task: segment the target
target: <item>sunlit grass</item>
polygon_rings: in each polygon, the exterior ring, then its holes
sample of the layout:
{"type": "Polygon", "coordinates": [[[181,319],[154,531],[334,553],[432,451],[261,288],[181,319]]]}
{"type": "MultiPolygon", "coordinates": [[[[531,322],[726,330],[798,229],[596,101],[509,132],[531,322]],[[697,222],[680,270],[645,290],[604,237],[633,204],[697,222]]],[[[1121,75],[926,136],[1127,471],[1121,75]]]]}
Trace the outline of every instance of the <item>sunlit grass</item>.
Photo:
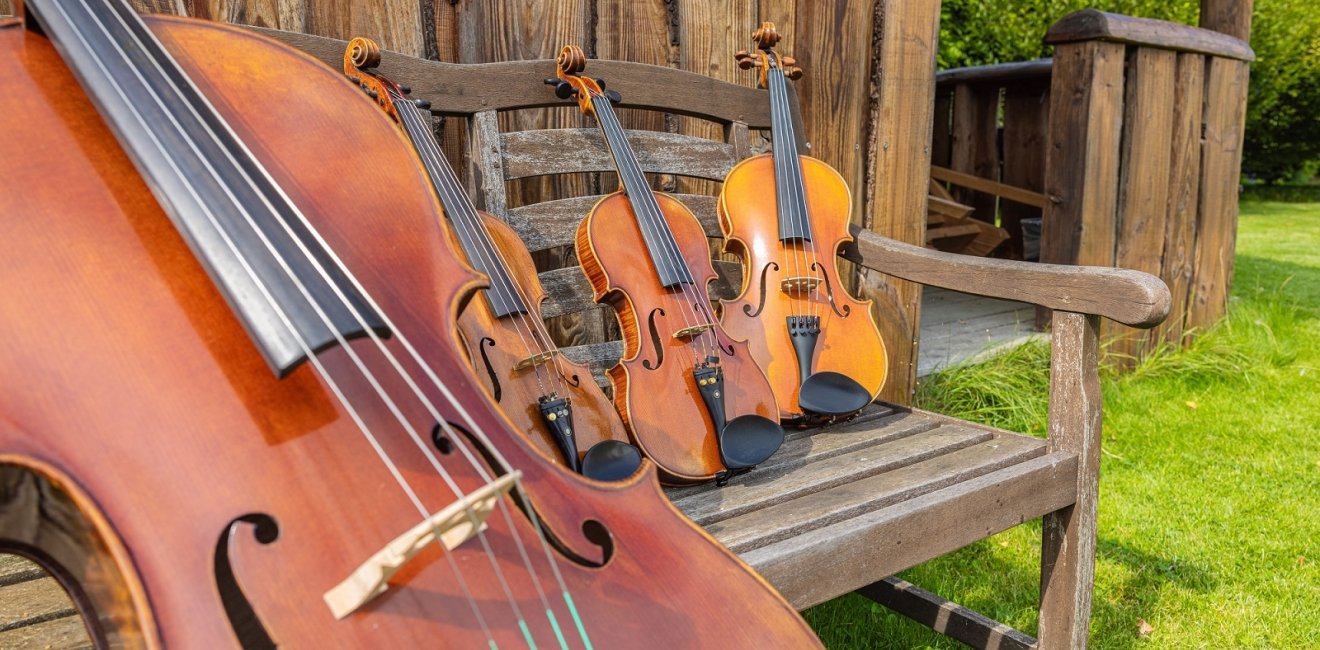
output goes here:
{"type": "MultiPolygon", "coordinates": [[[[1202,333],[1187,350],[1157,354],[1124,376],[1104,375],[1105,415],[1099,538],[1092,645],[1098,648],[1305,648],[1320,642],[1320,417],[1320,205],[1244,203],[1230,318],[1202,333]],[[1143,620],[1150,631],[1138,633],[1143,620]]],[[[1029,633],[1035,633],[1040,533],[1038,520],[903,573],[904,578],[1029,633]]],[[[1042,436],[1047,408],[1048,344],[1032,343],[977,365],[947,371],[925,382],[918,391],[918,402],[926,408],[1042,436]]],[[[806,615],[830,648],[954,648],[960,645],[854,595],[811,608],[806,615]]]]}

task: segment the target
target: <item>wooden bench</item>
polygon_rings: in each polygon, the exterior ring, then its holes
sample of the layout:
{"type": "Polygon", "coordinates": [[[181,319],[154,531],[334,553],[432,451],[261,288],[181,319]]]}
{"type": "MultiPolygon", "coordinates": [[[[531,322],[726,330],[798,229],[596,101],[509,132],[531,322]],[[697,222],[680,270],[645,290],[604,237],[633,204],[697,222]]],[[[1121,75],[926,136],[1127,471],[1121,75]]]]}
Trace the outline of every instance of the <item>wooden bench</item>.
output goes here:
{"type": "MultiPolygon", "coordinates": [[[[1037,641],[890,576],[910,567],[1032,519],[1044,516],[1040,647],[1083,647],[1087,640],[1095,553],[1101,406],[1097,369],[1098,325],[1101,316],[1132,326],[1151,327],[1165,318],[1171,301],[1166,285],[1152,275],[1119,269],[1045,265],[961,256],[924,249],[855,229],[857,240],[842,256],[865,268],[926,285],[1053,308],[1053,352],[1048,439],[1024,436],[897,405],[878,403],[850,422],[826,428],[790,432],[782,449],[764,465],[720,488],[712,484],[667,491],[678,507],[753,566],[801,610],[854,590],[976,647],[1031,647],[1037,641]]],[[[467,65],[425,61],[386,53],[380,70],[431,103],[435,114],[466,119],[467,168],[473,199],[516,229],[533,252],[549,253],[570,245],[576,226],[599,196],[532,195],[534,202],[522,203],[508,190],[515,180],[601,172],[599,180],[577,186],[613,187],[613,165],[595,127],[502,132],[500,114],[515,110],[568,105],[541,81],[555,71],[549,60],[467,65]]],[[[719,182],[737,161],[753,153],[754,131],[769,127],[768,103],[762,92],[674,69],[616,61],[590,61],[586,73],[603,79],[623,96],[622,106],[709,120],[720,140],[656,131],[629,132],[644,169],[663,176],[719,182]]],[[[618,359],[622,349],[602,315],[579,268],[569,265],[541,274],[549,297],[542,311],[547,317],[578,316],[567,355],[590,362],[597,373],[618,359]]],[[[678,197],[697,214],[714,243],[720,238],[712,183],[681,182],[678,197]]],[[[264,31],[333,64],[341,58],[344,42],[307,35],[264,31]]],[[[741,280],[736,264],[716,261],[722,276],[712,294],[730,297],[741,280]]]]}

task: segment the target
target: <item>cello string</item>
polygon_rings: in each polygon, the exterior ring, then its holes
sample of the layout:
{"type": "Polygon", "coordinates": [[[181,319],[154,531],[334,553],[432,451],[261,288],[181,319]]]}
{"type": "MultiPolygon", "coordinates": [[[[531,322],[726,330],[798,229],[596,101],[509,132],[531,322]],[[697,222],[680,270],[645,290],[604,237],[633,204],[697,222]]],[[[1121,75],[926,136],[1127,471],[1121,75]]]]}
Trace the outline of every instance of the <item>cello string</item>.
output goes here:
{"type": "MultiPolygon", "coordinates": [[[[511,302],[515,294],[524,309],[530,309],[529,302],[507,271],[509,265],[494,245],[475,211],[468,216],[465,195],[461,191],[456,193],[446,184],[440,161],[436,156],[440,155],[432,137],[417,137],[405,127],[405,132],[417,151],[442,197],[449,194],[445,205],[451,205],[456,209],[444,211],[456,222],[455,229],[467,228],[469,233],[474,233],[483,239],[473,242],[472,251],[465,250],[474,263],[479,262],[487,268],[487,275],[491,277],[491,287],[486,289],[511,302]],[[496,277],[496,271],[504,271],[504,277],[496,277]]],[[[538,341],[526,311],[515,309],[511,319],[522,346],[530,357],[546,351],[546,347],[538,341]],[[537,344],[536,349],[527,341],[528,336],[537,344]],[[528,333],[524,337],[524,327],[528,333]]],[[[420,110],[407,99],[396,95],[390,90],[391,98],[401,118],[415,129],[430,131],[421,122],[420,110]]],[[[543,373],[567,393],[561,377],[541,367],[541,363],[533,363],[532,367],[541,393],[548,394],[543,373]]]]}
{"type": "MultiPolygon", "coordinates": [[[[504,468],[509,468],[508,463],[494,446],[490,445],[484,434],[462,405],[456,399],[425,361],[397,327],[392,323],[387,314],[383,312],[350,271],[346,268],[333,250],[324,241],[316,230],[311,225],[278,185],[266,175],[270,181],[272,188],[284,198],[294,215],[300,219],[309,232],[323,247],[326,253],[339,267],[362,294],[364,298],[386,323],[389,328],[397,334],[397,338],[402,342],[419,365],[454,408],[468,424],[473,435],[484,440],[490,452],[504,468]]],[[[413,390],[419,399],[439,424],[443,428],[451,435],[456,445],[474,468],[483,479],[489,481],[489,475],[481,465],[477,463],[471,452],[463,442],[461,437],[456,435],[445,419],[440,417],[435,408],[420,390],[410,376],[406,373],[393,355],[383,344],[374,330],[367,326],[360,312],[343,294],[340,288],[331,281],[330,286],[375,343],[378,349],[382,352],[413,390]]],[[[458,495],[463,494],[436,459],[411,426],[406,421],[398,411],[392,400],[382,389],[371,373],[365,367],[360,360],[335,328],[330,327],[330,331],[334,333],[339,343],[355,362],[381,398],[385,401],[397,418],[401,418],[401,423],[437,471],[458,495]]],[[[316,310],[323,321],[329,325],[329,321],[324,314],[311,298],[305,287],[291,270],[252,220],[252,215],[248,213],[245,207],[240,204],[236,204],[246,219],[281,265],[316,310]]],[[[504,588],[512,609],[518,611],[517,605],[508,591],[507,584],[483,533],[478,532],[477,537],[481,540],[484,550],[504,588]]],[[[307,249],[305,243],[295,236],[294,241],[317,270],[329,281],[328,275],[319,260],[315,259],[307,249]]],[[[533,577],[533,581],[539,589],[540,585],[534,567],[531,566],[519,537],[515,535],[513,538],[522,556],[524,565],[533,577]]],[[[529,519],[531,520],[539,541],[546,550],[548,559],[550,558],[549,550],[540,527],[539,518],[529,513],[529,519]]],[[[554,571],[571,610],[573,610],[572,603],[557,567],[552,562],[551,566],[554,571]]],[[[511,529],[513,525],[508,513],[507,507],[501,499],[498,503],[511,529]]],[[[155,89],[146,84],[144,87],[151,93],[156,101],[165,106],[155,89]]],[[[244,178],[257,190],[256,184],[246,171],[239,168],[244,178]]],[[[269,209],[274,209],[267,196],[259,191],[259,196],[269,209]]],[[[521,498],[527,499],[520,483],[515,482],[514,489],[518,491],[521,498]]],[[[234,144],[250,155],[243,143],[234,136],[234,144]]],[[[159,48],[159,43],[150,32],[143,27],[143,31],[159,48]]],[[[203,122],[206,131],[219,142],[217,135],[212,131],[210,126],[203,122]]],[[[109,35],[107,28],[92,14],[93,18],[104,32],[109,35]]],[[[289,225],[281,219],[276,220],[293,236],[289,225]]],[[[196,108],[190,104],[185,103],[186,107],[196,115],[196,108]]],[[[210,165],[209,161],[204,161],[211,172],[215,175],[215,170],[210,165]]],[[[523,631],[530,644],[531,639],[524,625],[523,631]]],[[[141,76],[140,71],[134,70],[140,81],[146,82],[141,76]]],[[[191,146],[195,147],[190,139],[186,137],[187,133],[181,131],[191,146]]],[[[130,30],[130,34],[142,44],[140,38],[130,30]]],[[[224,153],[232,159],[232,153],[226,148],[224,153]]],[[[160,62],[153,59],[153,64],[160,68],[160,62]]],[[[171,116],[171,121],[178,128],[178,122],[171,116]]],[[[124,22],[123,16],[116,15],[120,22],[124,22]]],[[[257,166],[258,170],[265,174],[264,168],[257,166]]],[[[120,49],[120,53],[125,54],[116,42],[115,47],[120,49]]],[[[550,610],[547,606],[547,615],[553,616],[550,610]]],[[[162,47],[160,53],[168,57],[162,47]]],[[[429,516],[427,512],[423,511],[423,516],[429,516]]],[[[167,79],[172,86],[174,81],[167,79]]],[[[584,632],[580,624],[579,631],[584,632]]],[[[523,619],[519,613],[520,623],[523,619]]],[[[469,510],[469,517],[473,516],[469,510]]],[[[236,255],[242,255],[236,251],[236,255]]]]}
{"type": "MultiPolygon", "coordinates": [[[[438,186],[449,192],[455,208],[451,217],[457,220],[466,220],[471,232],[477,233],[485,246],[477,251],[485,259],[505,270],[505,295],[511,289],[522,304],[531,310],[533,306],[529,293],[506,271],[511,267],[504,253],[495,244],[467,194],[461,189],[450,165],[444,159],[435,137],[412,138],[438,186]]],[[[525,348],[531,355],[540,352],[559,352],[539,316],[539,309],[535,315],[525,311],[515,314],[515,327],[520,322],[528,330],[527,334],[538,347],[534,350],[522,336],[522,329],[517,330],[525,348]]],[[[412,118],[415,127],[424,124],[420,109],[405,97],[395,95],[396,106],[401,114],[412,118]]],[[[555,370],[546,372],[564,393],[568,393],[557,353],[552,359],[555,370]]],[[[542,364],[534,364],[539,381],[542,364]]]]}
{"type": "MultiPolygon", "coordinates": [[[[374,450],[413,504],[424,517],[428,516],[428,512],[416,494],[352,405],[345,397],[316,357],[311,356],[308,344],[300,337],[283,311],[255,272],[226,233],[220,228],[215,216],[197,194],[195,189],[171,159],[167,156],[166,161],[180,178],[184,180],[183,186],[197,199],[205,215],[231,250],[240,264],[308,357],[331,388],[374,450]]],[[[104,78],[127,105],[139,122],[145,125],[144,119],[127,97],[118,80],[113,77],[99,58],[95,58],[94,62],[100,69],[104,78]]],[[[455,571],[466,597],[486,636],[493,642],[488,626],[454,561],[449,557],[451,566],[455,571]]],[[[85,34],[81,32],[76,22],[66,9],[58,3],[53,3],[54,8],[62,14],[75,35],[89,51],[93,49],[85,34]]],[[[98,18],[90,7],[84,6],[89,19],[93,21],[107,37],[109,41],[127,61],[126,54],[110,34],[106,25],[98,18]]],[[[160,151],[166,150],[151,130],[147,128],[146,133],[160,151]]],[[[144,87],[154,95],[154,91],[144,83],[144,87]]],[[[139,81],[144,81],[136,70],[139,81]]]]}

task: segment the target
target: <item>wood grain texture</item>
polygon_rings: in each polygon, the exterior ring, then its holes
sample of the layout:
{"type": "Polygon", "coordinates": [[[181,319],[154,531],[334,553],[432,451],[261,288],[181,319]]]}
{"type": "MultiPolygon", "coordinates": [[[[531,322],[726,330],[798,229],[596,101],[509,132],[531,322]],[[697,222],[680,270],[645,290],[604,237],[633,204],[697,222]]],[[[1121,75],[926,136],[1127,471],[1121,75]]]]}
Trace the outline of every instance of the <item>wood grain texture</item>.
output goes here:
{"type": "MultiPolygon", "coordinates": [[[[961,83],[954,86],[951,169],[968,177],[998,182],[1000,169],[997,141],[1001,87],[971,84],[961,83]]],[[[997,200],[994,194],[966,186],[956,186],[953,193],[960,202],[973,206],[972,217],[990,223],[995,223],[997,200]]]]}
{"type": "Polygon", "coordinates": [[[982,193],[1012,200],[1034,207],[1043,207],[1046,202],[1046,198],[1043,194],[967,173],[939,167],[932,166],[930,170],[932,179],[948,182],[956,186],[975,189],[982,193]]]}
{"type": "MultiPolygon", "coordinates": [[[[508,210],[506,219],[532,251],[573,244],[575,229],[589,211],[604,195],[593,195],[545,201],[508,210]]],[[[717,215],[717,197],[695,194],[671,194],[682,203],[698,218],[708,238],[722,237],[717,215]]]]}
{"type": "MultiPolygon", "coordinates": [[[[868,124],[868,173],[862,227],[898,241],[916,244],[924,243],[934,94],[935,59],[940,9],[938,1],[913,3],[902,0],[882,0],[875,5],[876,15],[884,20],[872,23],[877,31],[872,54],[875,64],[871,67],[873,96],[868,124]]],[[[858,274],[862,296],[876,300],[876,317],[889,354],[889,378],[880,398],[890,402],[908,403],[915,384],[916,360],[916,340],[920,319],[920,286],[864,271],[858,274]]]]}
{"type": "Polygon", "coordinates": [[[844,255],[867,268],[918,283],[974,294],[1029,303],[1048,308],[1095,314],[1135,327],[1152,327],[1167,316],[1171,299],[1166,284],[1148,273],[1109,267],[1085,267],[1023,262],[967,256],[931,250],[887,239],[865,231],[857,231],[857,244],[844,250],[844,255]]]}
{"type": "Polygon", "coordinates": [[[1033,650],[1037,647],[1035,639],[970,609],[966,608],[896,577],[890,577],[857,590],[856,593],[928,626],[934,630],[975,648],[995,648],[999,650],[1033,650]]]}
{"type": "MultiPolygon", "coordinates": [[[[578,172],[615,172],[614,162],[598,128],[558,128],[510,132],[500,134],[504,176],[506,180],[545,175],[578,172]]],[[[722,180],[736,162],[730,145],[697,137],[660,131],[627,129],[627,136],[644,170],[651,173],[672,174],[722,180]]]]}
{"type": "MultiPolygon", "coordinates": [[[[1049,147],[1047,154],[1045,186],[1048,199],[1043,218],[1040,260],[1044,263],[1113,266],[1114,255],[1123,88],[1124,45],[1097,41],[1057,45],[1054,60],[1049,116],[1049,147]]],[[[1047,314],[1038,311],[1038,326],[1048,323],[1047,314]]]]}
{"type": "MultiPolygon", "coordinates": [[[[1047,148],[1049,92],[1048,75],[1043,84],[1039,81],[1006,87],[1003,111],[1003,183],[1039,194],[1044,192],[1045,161],[1047,148]]],[[[1003,200],[1000,204],[1001,225],[1009,234],[1009,253],[1013,259],[1022,259],[1023,251],[1022,219],[1042,217],[1043,206],[1033,206],[1012,200],[1003,200]]]]}
{"type": "Polygon", "coordinates": [[[1201,6],[1199,22],[1202,28],[1212,30],[1229,35],[1244,42],[1249,42],[1251,31],[1254,0],[1201,0],[1201,6]]]}
{"type": "MultiPolygon", "coordinates": [[[[1129,56],[1123,124],[1124,129],[1120,168],[1115,266],[1160,275],[1165,251],[1174,112],[1175,80],[1177,52],[1137,46],[1129,56]]],[[[1112,360],[1121,367],[1131,368],[1155,346],[1154,334],[1116,327],[1110,332],[1102,325],[1102,339],[1112,339],[1112,360]]]]}
{"type": "Polygon", "coordinates": [[[1233,267],[1238,214],[1238,197],[1249,71],[1247,63],[1219,57],[1210,58],[1205,91],[1208,98],[1204,120],[1203,143],[1201,163],[1200,213],[1195,251],[1195,274],[1192,280],[1186,328],[1203,328],[1219,320],[1226,312],[1233,267]]]}
{"type": "Polygon", "coordinates": [[[1048,423],[1048,444],[1050,452],[1071,454],[1076,463],[1075,503],[1045,516],[1043,523],[1041,593],[1039,639],[1041,648],[1085,648],[1088,644],[1096,549],[1102,414],[1102,404],[1098,370],[1099,338],[1098,318],[1077,313],[1055,311],[1053,326],[1050,407],[1048,423]]]}
{"type": "Polygon", "coordinates": [[[1068,15],[1056,23],[1046,34],[1045,42],[1055,45],[1095,40],[1151,47],[1184,52],[1192,52],[1250,62],[1256,57],[1247,43],[1234,37],[1208,30],[1159,20],[1126,16],[1089,9],[1084,9],[1068,15]]]}
{"type": "Polygon", "coordinates": [[[951,159],[953,93],[947,88],[937,87],[932,128],[932,165],[949,167],[951,159]]]}
{"type": "Polygon", "coordinates": [[[1206,60],[1202,54],[1179,53],[1177,62],[1173,128],[1170,161],[1170,173],[1165,240],[1160,276],[1169,286],[1172,299],[1170,317],[1158,327],[1155,340],[1174,345],[1181,345],[1187,316],[1189,291],[1194,269],[1195,248],[1201,177],[1201,137],[1206,60]]]}

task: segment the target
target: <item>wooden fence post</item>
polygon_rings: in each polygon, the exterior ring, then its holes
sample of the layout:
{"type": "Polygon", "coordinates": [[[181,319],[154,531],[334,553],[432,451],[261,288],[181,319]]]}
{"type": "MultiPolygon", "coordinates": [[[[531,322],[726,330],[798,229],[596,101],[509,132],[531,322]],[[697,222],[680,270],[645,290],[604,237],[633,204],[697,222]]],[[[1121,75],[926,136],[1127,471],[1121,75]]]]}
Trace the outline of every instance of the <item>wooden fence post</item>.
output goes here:
{"type": "Polygon", "coordinates": [[[1250,41],[1254,0],[1201,0],[1199,25],[1203,28],[1220,32],[1234,37],[1246,42],[1250,41]]]}

